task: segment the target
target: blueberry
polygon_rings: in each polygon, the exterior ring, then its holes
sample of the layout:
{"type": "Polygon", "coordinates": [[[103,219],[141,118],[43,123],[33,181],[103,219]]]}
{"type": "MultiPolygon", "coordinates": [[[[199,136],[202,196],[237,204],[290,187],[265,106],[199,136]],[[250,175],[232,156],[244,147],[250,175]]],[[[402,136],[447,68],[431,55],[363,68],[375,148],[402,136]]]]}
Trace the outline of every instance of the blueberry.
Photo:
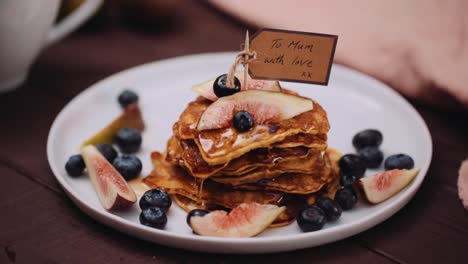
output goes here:
{"type": "Polygon", "coordinates": [[[366,166],[364,161],[363,158],[357,155],[353,154],[346,154],[340,158],[339,163],[340,171],[344,174],[353,175],[357,177],[357,178],[361,178],[364,174],[366,170],[366,166]]]}
{"type": "Polygon", "coordinates": [[[352,143],[354,147],[358,150],[359,150],[365,147],[379,147],[381,144],[383,140],[383,136],[381,132],[375,129],[367,129],[362,131],[361,131],[354,136],[352,140],[352,143]]]}
{"type": "Polygon", "coordinates": [[[216,78],[213,85],[213,90],[215,94],[218,98],[231,95],[236,93],[240,91],[241,84],[238,78],[234,76],[234,87],[227,87],[227,74],[223,74],[216,78]]]}
{"type": "Polygon", "coordinates": [[[342,213],[342,209],[339,204],[335,201],[329,198],[325,197],[322,197],[317,200],[316,205],[323,210],[326,216],[327,220],[327,221],[331,222],[335,221],[340,218],[340,217],[342,213]]]}
{"type": "Polygon", "coordinates": [[[339,204],[343,211],[344,210],[348,210],[352,208],[353,208],[357,201],[357,197],[356,193],[352,187],[343,187],[336,192],[334,200],[339,204]]]}
{"type": "Polygon", "coordinates": [[[104,156],[111,164],[118,155],[117,152],[112,145],[106,144],[97,144],[96,147],[103,156],[104,156]]]}
{"type": "Polygon", "coordinates": [[[319,207],[314,205],[314,206],[309,207],[300,212],[297,218],[297,222],[300,228],[303,232],[309,232],[318,230],[322,229],[324,225],[326,222],[326,216],[324,211],[320,208],[319,207]]]}
{"type": "Polygon", "coordinates": [[[132,128],[125,128],[118,131],[115,137],[115,141],[120,150],[124,153],[133,153],[139,150],[140,147],[142,142],[141,132],[139,130],[132,128]]]}
{"type": "Polygon", "coordinates": [[[343,186],[350,186],[354,184],[356,182],[358,178],[354,175],[344,174],[341,172],[340,173],[340,185],[343,186]]]}
{"type": "Polygon", "coordinates": [[[250,130],[253,126],[254,124],[252,116],[248,112],[244,111],[239,111],[234,115],[233,122],[234,127],[240,132],[244,132],[250,130]]]}
{"type": "Polygon", "coordinates": [[[164,212],[168,211],[172,203],[172,201],[170,197],[166,191],[157,189],[151,189],[153,190],[146,191],[141,198],[139,202],[139,205],[142,210],[144,210],[150,207],[156,207],[161,208],[164,212]]]}
{"type": "Polygon", "coordinates": [[[188,225],[191,226],[190,221],[191,217],[197,216],[201,216],[202,217],[209,213],[209,211],[201,209],[194,209],[189,212],[186,219],[188,225]]]}
{"type": "Polygon", "coordinates": [[[162,229],[164,228],[167,222],[167,217],[165,212],[161,208],[155,207],[150,207],[141,211],[139,219],[141,224],[147,226],[155,228],[162,229]]]}
{"type": "Polygon", "coordinates": [[[378,168],[382,162],[384,157],[382,151],[381,151],[376,147],[366,147],[360,150],[359,149],[359,154],[363,159],[365,163],[367,168],[378,168]]]}
{"type": "Polygon", "coordinates": [[[122,108],[124,108],[133,103],[138,101],[138,95],[134,92],[130,90],[124,90],[118,97],[118,101],[122,108]]]}
{"type": "Polygon", "coordinates": [[[76,177],[82,175],[83,172],[85,168],[85,164],[82,155],[77,154],[79,155],[72,155],[68,160],[65,165],[65,168],[69,176],[76,177]]]}
{"type": "Polygon", "coordinates": [[[141,162],[136,156],[132,155],[122,155],[121,157],[117,157],[113,162],[113,165],[118,172],[127,180],[133,179],[139,175],[142,169],[142,164],[141,162]]]}
{"type": "Polygon", "coordinates": [[[412,169],[414,166],[414,162],[413,160],[409,155],[400,153],[401,154],[398,154],[392,155],[386,158],[384,165],[385,170],[400,169],[412,169]]]}

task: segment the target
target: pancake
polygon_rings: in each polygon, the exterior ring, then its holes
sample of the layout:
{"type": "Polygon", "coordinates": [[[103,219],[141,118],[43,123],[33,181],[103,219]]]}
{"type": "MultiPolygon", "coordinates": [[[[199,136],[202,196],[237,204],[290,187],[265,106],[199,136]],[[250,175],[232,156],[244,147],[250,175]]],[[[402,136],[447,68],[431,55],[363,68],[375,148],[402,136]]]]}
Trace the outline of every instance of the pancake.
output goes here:
{"type": "Polygon", "coordinates": [[[337,150],[333,148],[328,148],[326,151],[330,160],[331,163],[336,173],[339,174],[339,168],[338,164],[339,160],[342,156],[343,154],[337,150]]]}
{"type": "Polygon", "coordinates": [[[290,159],[284,162],[278,164],[272,167],[258,168],[254,170],[241,175],[235,176],[231,175],[225,176],[227,175],[216,175],[210,179],[217,182],[236,186],[237,185],[249,183],[255,183],[262,179],[269,179],[274,178],[281,175],[285,173],[295,173],[310,174],[315,172],[320,173],[322,172],[322,168],[325,164],[321,152],[311,152],[308,156],[301,158],[290,159]]]}
{"type": "Polygon", "coordinates": [[[181,115],[178,122],[173,127],[173,131],[175,136],[181,139],[193,139],[199,148],[203,158],[208,164],[213,165],[224,164],[254,149],[260,148],[269,147],[284,140],[289,136],[299,134],[322,135],[323,140],[316,145],[326,147],[326,134],[329,129],[329,125],[325,111],[318,103],[314,102],[314,106],[313,110],[305,112],[292,118],[281,121],[277,124],[261,125],[257,125],[247,132],[239,133],[234,127],[202,131],[198,131],[196,127],[199,119],[204,110],[208,107],[211,102],[205,99],[199,98],[191,102],[181,115]]]}
{"type": "Polygon", "coordinates": [[[286,173],[274,178],[265,178],[260,180],[255,183],[251,183],[236,185],[234,189],[253,190],[280,191],[285,193],[306,194],[317,192],[322,189],[323,186],[337,178],[338,178],[333,169],[327,157],[327,161],[323,166],[312,173],[307,174],[301,173],[286,173]]]}
{"type": "Polygon", "coordinates": [[[188,170],[192,176],[199,178],[207,178],[219,171],[229,164],[223,164],[211,166],[206,163],[203,159],[195,143],[191,140],[186,140],[178,141],[175,137],[171,137],[168,142],[166,151],[167,153],[166,160],[175,165],[182,166],[188,170]]]}
{"type": "Polygon", "coordinates": [[[315,196],[308,196],[307,199],[307,205],[311,205],[315,204],[316,200],[317,197],[322,196],[327,197],[334,200],[337,190],[341,188],[341,186],[339,180],[340,179],[339,174],[339,167],[338,163],[340,158],[342,157],[342,153],[337,150],[332,148],[328,148],[326,152],[329,158],[331,166],[333,170],[335,176],[330,183],[329,183],[315,196]]]}
{"type": "Polygon", "coordinates": [[[164,156],[160,153],[156,152],[152,153],[151,157],[154,167],[154,169],[149,176],[142,180],[149,188],[158,188],[165,189],[176,203],[187,212],[196,208],[212,210],[227,209],[227,210],[237,207],[240,203],[249,202],[266,203],[279,205],[287,208],[285,212],[279,216],[271,226],[284,226],[295,220],[298,212],[307,206],[314,204],[318,197],[323,196],[333,198],[336,191],[339,187],[336,162],[341,154],[335,151],[329,151],[330,155],[334,157],[332,161],[332,166],[334,173],[334,177],[318,191],[305,195],[289,194],[281,192],[264,190],[260,191],[244,190],[235,190],[225,185],[219,184],[207,179],[203,185],[181,168],[166,161],[164,156]],[[204,187],[200,191],[200,183],[204,187]]]}
{"type": "Polygon", "coordinates": [[[297,162],[294,164],[293,160],[306,157],[312,151],[316,151],[305,147],[275,148],[269,149],[265,148],[253,150],[246,154],[238,158],[233,160],[227,164],[223,164],[211,166],[205,162],[196,144],[191,140],[177,140],[174,136],[168,141],[167,148],[167,160],[173,164],[183,166],[189,171],[192,176],[199,178],[207,178],[214,175],[241,175],[254,170],[260,167],[276,167],[282,170],[287,170],[290,168],[294,171],[298,164],[297,162]]]}
{"type": "Polygon", "coordinates": [[[277,218],[271,226],[282,226],[294,221],[299,211],[314,203],[318,197],[325,196],[333,198],[336,191],[339,187],[339,180],[337,163],[341,153],[327,150],[327,133],[330,128],[326,112],[317,102],[313,101],[314,109],[273,124],[256,124],[251,130],[241,133],[232,127],[199,131],[197,125],[202,114],[212,102],[199,96],[187,106],[173,126],[173,136],[169,139],[165,153],[154,152],[150,155],[154,168],[150,175],[142,180],[148,187],[166,190],[176,204],[187,211],[197,208],[212,210],[229,210],[243,203],[255,202],[262,204],[273,204],[287,207],[286,211],[277,218]]]}
{"type": "Polygon", "coordinates": [[[180,116],[178,122],[175,123],[173,127],[173,134],[178,137],[184,139],[195,139],[197,132],[197,125],[200,118],[205,109],[209,106],[212,102],[204,98],[199,96],[193,101],[189,102],[187,106],[180,116]]]}
{"type": "Polygon", "coordinates": [[[236,176],[241,175],[259,168],[269,168],[282,166],[289,161],[304,158],[308,156],[311,151],[310,149],[303,147],[294,147],[290,148],[273,148],[269,149],[265,148],[253,150],[250,152],[232,161],[224,168],[215,174],[215,176],[225,175],[236,176]]]}
{"type": "Polygon", "coordinates": [[[154,168],[150,175],[142,181],[151,188],[158,188],[166,190],[170,194],[174,195],[177,194],[194,200],[201,204],[211,204],[220,205],[227,208],[234,208],[239,204],[245,202],[255,202],[263,204],[269,203],[279,205],[285,194],[276,192],[233,190],[227,186],[207,180],[203,183],[188,175],[186,171],[177,166],[171,164],[167,162],[161,153],[157,152],[152,152],[152,159],[154,168]]]}
{"type": "Polygon", "coordinates": [[[314,134],[299,133],[292,135],[288,136],[280,142],[271,145],[276,148],[286,148],[300,146],[317,149],[318,150],[327,150],[327,134],[314,134]]]}

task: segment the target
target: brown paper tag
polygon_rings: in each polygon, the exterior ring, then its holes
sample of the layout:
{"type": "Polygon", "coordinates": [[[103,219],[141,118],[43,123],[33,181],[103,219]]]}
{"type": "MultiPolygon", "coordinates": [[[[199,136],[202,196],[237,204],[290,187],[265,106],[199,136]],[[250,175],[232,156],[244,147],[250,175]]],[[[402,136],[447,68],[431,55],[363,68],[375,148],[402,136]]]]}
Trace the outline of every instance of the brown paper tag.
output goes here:
{"type": "Polygon", "coordinates": [[[257,52],[257,59],[253,62],[249,64],[249,73],[252,78],[281,80],[286,81],[310,83],[324,85],[328,84],[329,77],[335,51],[338,36],[334,35],[272,29],[263,29],[254,35],[250,43],[250,50],[257,52]]]}

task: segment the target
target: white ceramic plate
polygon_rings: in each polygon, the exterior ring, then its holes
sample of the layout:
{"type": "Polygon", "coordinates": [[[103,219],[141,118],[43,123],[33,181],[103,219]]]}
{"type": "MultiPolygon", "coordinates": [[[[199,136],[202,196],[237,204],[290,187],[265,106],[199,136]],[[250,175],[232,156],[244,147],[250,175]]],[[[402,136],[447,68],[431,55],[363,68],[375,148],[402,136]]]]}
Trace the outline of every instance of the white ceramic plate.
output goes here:
{"type": "MultiPolygon", "coordinates": [[[[328,87],[307,84],[287,83],[282,84],[318,101],[327,112],[331,125],[329,136],[329,145],[346,153],[354,151],[351,140],[355,133],[365,128],[375,128],[381,130],[385,138],[381,147],[386,156],[401,152],[411,155],[421,172],[411,184],[397,195],[379,205],[371,206],[361,201],[352,210],[344,212],[339,220],[333,223],[327,223],[322,230],[309,233],[302,233],[295,222],[282,228],[272,228],[253,238],[221,238],[205,237],[194,235],[185,223],[186,213],[175,204],[168,212],[168,223],[165,230],[152,229],[139,224],[138,217],[140,211],[137,204],[125,212],[109,212],[102,208],[87,176],[71,179],[64,170],[64,164],[70,155],[78,153],[80,143],[116,117],[121,111],[116,99],[118,94],[127,86],[133,89],[140,95],[140,102],[147,128],[143,135],[143,146],[138,155],[143,162],[144,169],[142,175],[147,175],[151,169],[149,156],[152,150],[164,150],[166,142],[172,132],[172,124],[176,121],[188,102],[197,96],[190,90],[191,86],[224,73],[228,70],[234,59],[235,53],[212,53],[175,58],[147,64],[130,69],[106,78],[84,91],[71,101],[59,114],[51,127],[48,139],[47,152],[49,162],[53,172],[67,194],[78,207],[93,218],[122,232],[156,243],[192,250],[222,253],[260,253],[284,251],[316,246],[345,238],[366,230],[382,222],[394,214],[408,203],[422,183],[431,161],[432,145],[430,134],[424,121],[411,105],[397,93],[378,81],[339,65],[334,65],[328,87]]],[[[367,170],[366,176],[377,172],[367,170]]]]}

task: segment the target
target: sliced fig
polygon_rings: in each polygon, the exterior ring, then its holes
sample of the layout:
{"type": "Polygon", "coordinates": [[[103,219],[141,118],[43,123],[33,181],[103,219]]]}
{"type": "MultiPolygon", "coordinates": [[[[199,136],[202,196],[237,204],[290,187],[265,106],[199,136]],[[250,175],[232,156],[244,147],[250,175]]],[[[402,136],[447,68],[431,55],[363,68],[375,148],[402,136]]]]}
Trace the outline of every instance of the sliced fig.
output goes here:
{"type": "Polygon", "coordinates": [[[116,134],[120,129],[125,128],[134,128],[143,131],[145,126],[140,109],[137,103],[134,103],[127,106],[124,110],[120,116],[115,119],[109,124],[102,129],[97,133],[82,143],[82,146],[100,144],[111,144],[116,134]]]}
{"type": "MultiPolygon", "coordinates": [[[[247,87],[244,86],[244,71],[239,71],[234,74],[239,80],[241,84],[241,91],[250,90],[259,90],[278,91],[278,92],[282,90],[280,85],[278,81],[261,80],[253,79],[248,75],[247,83],[247,87]]],[[[192,87],[192,91],[212,101],[215,101],[219,98],[215,94],[213,90],[213,86],[215,79],[212,79],[199,84],[192,87]]]]}
{"type": "Polygon", "coordinates": [[[396,169],[390,170],[375,174],[375,175],[362,178],[359,181],[367,199],[371,203],[376,204],[386,200],[399,192],[411,182],[419,172],[421,170],[418,168],[409,170],[405,169],[396,169]]]}
{"type": "Polygon", "coordinates": [[[285,207],[279,207],[275,205],[268,204],[248,203],[244,203],[233,209],[229,213],[221,210],[213,211],[203,216],[194,216],[190,218],[190,225],[196,234],[205,236],[226,237],[249,237],[257,235],[266,229],[285,209],[285,207]]]}
{"type": "Polygon", "coordinates": [[[467,159],[463,161],[459,170],[459,174],[457,183],[459,196],[465,209],[467,209],[468,211],[468,159],[467,159]]]}
{"type": "Polygon", "coordinates": [[[103,207],[108,210],[118,209],[122,209],[130,206],[136,202],[137,198],[133,190],[121,175],[93,145],[88,145],[81,149],[88,173],[94,188],[103,207]]]}
{"type": "Polygon", "coordinates": [[[216,129],[228,127],[232,124],[232,119],[235,113],[241,111],[246,111],[252,116],[255,124],[264,124],[281,122],[281,120],[288,119],[313,109],[313,101],[309,99],[285,93],[259,90],[248,90],[224,97],[219,99],[206,108],[199,120],[197,130],[203,130],[216,129]]]}

